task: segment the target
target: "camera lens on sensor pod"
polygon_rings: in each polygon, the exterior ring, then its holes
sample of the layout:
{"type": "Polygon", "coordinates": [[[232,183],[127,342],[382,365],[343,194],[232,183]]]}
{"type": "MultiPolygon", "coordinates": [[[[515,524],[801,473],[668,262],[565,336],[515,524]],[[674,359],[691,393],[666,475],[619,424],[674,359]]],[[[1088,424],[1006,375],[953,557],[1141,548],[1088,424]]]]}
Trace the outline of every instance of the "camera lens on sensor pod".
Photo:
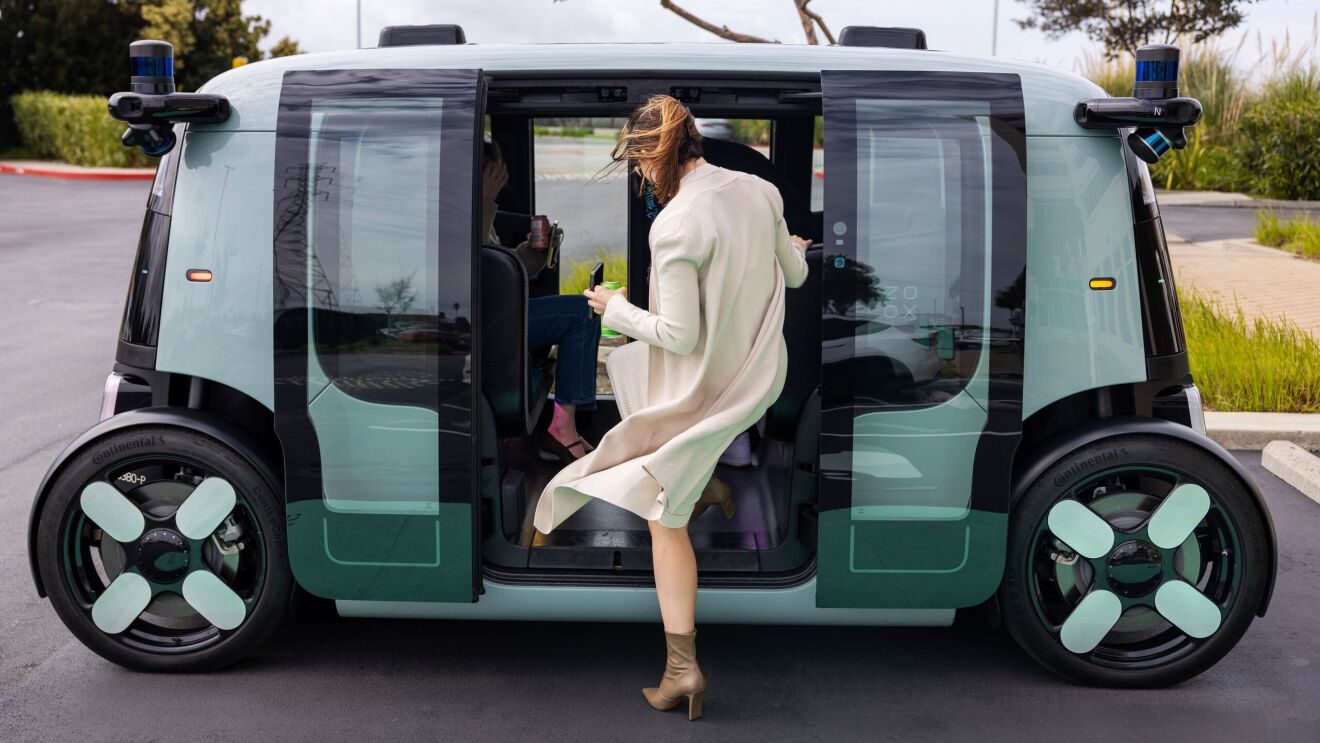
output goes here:
{"type": "Polygon", "coordinates": [[[131,91],[138,94],[161,95],[174,93],[176,88],[173,73],[173,47],[169,42],[154,40],[140,40],[131,43],[129,47],[131,66],[131,91]]]}

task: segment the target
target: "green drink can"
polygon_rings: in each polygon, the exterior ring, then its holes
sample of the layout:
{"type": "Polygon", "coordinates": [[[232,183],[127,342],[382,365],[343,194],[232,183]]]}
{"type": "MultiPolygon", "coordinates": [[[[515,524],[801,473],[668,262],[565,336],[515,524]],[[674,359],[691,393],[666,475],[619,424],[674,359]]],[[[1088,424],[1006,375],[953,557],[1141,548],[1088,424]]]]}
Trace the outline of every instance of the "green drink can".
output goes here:
{"type": "MultiPolygon", "coordinates": [[[[621,283],[617,281],[603,281],[601,285],[604,288],[612,291],[616,291],[621,288],[621,283]]],[[[619,337],[621,334],[614,330],[606,327],[602,323],[601,332],[601,337],[619,337]]]]}

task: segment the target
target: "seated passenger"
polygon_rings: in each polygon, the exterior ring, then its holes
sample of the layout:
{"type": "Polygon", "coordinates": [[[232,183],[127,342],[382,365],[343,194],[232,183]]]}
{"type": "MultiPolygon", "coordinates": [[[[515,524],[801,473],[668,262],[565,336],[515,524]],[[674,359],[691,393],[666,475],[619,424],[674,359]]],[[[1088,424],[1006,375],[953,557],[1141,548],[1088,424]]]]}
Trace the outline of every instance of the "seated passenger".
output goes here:
{"type": "MultiPolygon", "coordinates": [[[[552,420],[547,431],[538,435],[538,442],[542,448],[557,455],[565,464],[581,457],[594,448],[578,433],[574,415],[578,408],[593,410],[596,405],[597,350],[600,334],[598,322],[589,309],[586,297],[579,295],[555,295],[530,298],[528,304],[528,346],[530,350],[546,349],[557,344],[558,352],[555,367],[555,402],[552,420]]],[[[491,141],[483,140],[482,200],[482,235],[485,243],[504,247],[494,229],[494,220],[498,206],[495,199],[509,178],[498,145],[491,141]]],[[[553,238],[554,242],[547,250],[533,249],[527,240],[512,249],[523,264],[529,278],[534,278],[546,265],[548,253],[557,248],[563,234],[557,231],[553,238]]]]}

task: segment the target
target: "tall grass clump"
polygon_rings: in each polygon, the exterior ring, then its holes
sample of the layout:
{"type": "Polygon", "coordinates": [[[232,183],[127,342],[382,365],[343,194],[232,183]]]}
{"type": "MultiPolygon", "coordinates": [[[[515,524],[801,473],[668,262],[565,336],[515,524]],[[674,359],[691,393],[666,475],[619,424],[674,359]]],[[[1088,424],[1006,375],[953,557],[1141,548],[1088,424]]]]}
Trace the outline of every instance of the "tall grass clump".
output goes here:
{"type": "Polygon", "coordinates": [[[1239,411],[1312,413],[1320,412],[1320,343],[1294,323],[1282,318],[1247,318],[1239,306],[1229,307],[1194,290],[1178,292],[1192,374],[1207,406],[1217,411],[1239,411]]]}
{"type": "Polygon", "coordinates": [[[10,98],[17,127],[25,149],[37,157],[55,159],[78,165],[119,167],[148,166],[153,162],[137,149],[123,146],[120,139],[126,125],[110,117],[104,97],[88,95],[68,95],[45,91],[18,93],[10,98]]]}
{"type": "Polygon", "coordinates": [[[1303,213],[1290,218],[1281,217],[1278,213],[1272,210],[1261,210],[1256,213],[1255,236],[1261,244],[1286,250],[1313,259],[1320,259],[1320,222],[1314,221],[1309,214],[1303,213]]]}
{"type": "Polygon", "coordinates": [[[627,279],[627,263],[626,254],[619,252],[608,252],[603,249],[597,249],[595,256],[589,259],[576,259],[563,262],[560,271],[560,294],[579,295],[587,289],[591,270],[597,262],[604,262],[604,279],[608,281],[616,281],[626,285],[627,279]]]}

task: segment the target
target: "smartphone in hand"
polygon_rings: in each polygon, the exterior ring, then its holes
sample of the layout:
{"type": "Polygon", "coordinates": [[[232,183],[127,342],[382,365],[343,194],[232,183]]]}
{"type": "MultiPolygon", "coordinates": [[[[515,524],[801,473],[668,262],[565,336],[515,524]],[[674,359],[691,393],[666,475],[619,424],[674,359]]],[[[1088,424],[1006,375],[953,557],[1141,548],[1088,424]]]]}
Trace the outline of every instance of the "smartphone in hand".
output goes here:
{"type": "MultiPolygon", "coordinates": [[[[603,278],[604,266],[603,262],[598,261],[592,269],[589,278],[588,289],[593,290],[603,283],[603,278]]],[[[594,319],[595,313],[589,308],[588,317],[594,319]]]]}

